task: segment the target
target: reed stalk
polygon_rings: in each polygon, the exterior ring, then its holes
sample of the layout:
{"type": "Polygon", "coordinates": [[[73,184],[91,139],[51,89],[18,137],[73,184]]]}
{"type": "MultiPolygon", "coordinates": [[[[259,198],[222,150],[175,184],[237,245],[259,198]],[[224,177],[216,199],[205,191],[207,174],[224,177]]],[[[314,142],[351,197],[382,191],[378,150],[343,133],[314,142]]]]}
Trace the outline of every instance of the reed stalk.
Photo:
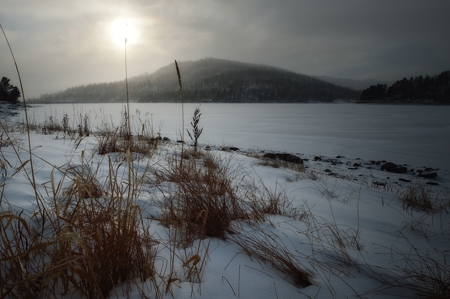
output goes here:
{"type": "MultiPolygon", "coordinates": [[[[180,96],[182,107],[182,130],[181,137],[182,139],[181,157],[183,157],[184,151],[184,105],[182,88],[182,84],[180,72],[177,61],[175,59],[175,65],[177,73],[179,86],[180,96]]],[[[180,167],[181,167],[183,159],[180,159],[180,167]]]]}
{"type": "MultiPolygon", "coordinates": [[[[125,63],[125,71],[126,77],[125,81],[126,85],[126,92],[127,110],[127,123],[128,137],[131,138],[131,134],[130,115],[129,96],[128,80],[127,69],[127,35],[125,35],[124,47],[125,63]]],[[[128,27],[128,24],[126,24],[126,27],[128,27]]]]}

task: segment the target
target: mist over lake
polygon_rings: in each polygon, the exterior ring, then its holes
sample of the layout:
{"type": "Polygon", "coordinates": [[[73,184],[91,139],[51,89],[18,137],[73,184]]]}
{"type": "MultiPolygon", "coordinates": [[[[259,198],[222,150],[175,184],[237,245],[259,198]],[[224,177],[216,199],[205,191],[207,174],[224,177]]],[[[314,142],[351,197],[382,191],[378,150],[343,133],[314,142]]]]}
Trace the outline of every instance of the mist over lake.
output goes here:
{"type": "MultiPolygon", "coordinates": [[[[199,125],[204,128],[198,143],[202,144],[234,146],[244,150],[251,149],[268,150],[328,156],[332,157],[340,155],[350,158],[360,158],[368,160],[387,160],[395,163],[446,169],[450,169],[450,106],[338,104],[208,104],[200,105],[202,114],[199,125]]],[[[62,121],[64,114],[68,115],[71,126],[75,126],[82,115],[89,114],[92,130],[97,130],[99,124],[106,121],[114,126],[119,126],[125,104],[53,104],[37,106],[29,109],[30,122],[42,123],[51,115],[55,121],[62,121]]],[[[153,103],[148,104],[130,103],[130,110],[136,129],[139,123],[136,119],[149,120],[153,123],[154,131],[173,140],[179,139],[182,127],[181,104],[153,103]]],[[[200,104],[184,104],[185,129],[189,129],[194,110],[200,104]]],[[[23,114],[18,116],[18,121],[23,121],[23,114]]],[[[189,137],[185,133],[185,140],[189,141],[189,137]]]]}

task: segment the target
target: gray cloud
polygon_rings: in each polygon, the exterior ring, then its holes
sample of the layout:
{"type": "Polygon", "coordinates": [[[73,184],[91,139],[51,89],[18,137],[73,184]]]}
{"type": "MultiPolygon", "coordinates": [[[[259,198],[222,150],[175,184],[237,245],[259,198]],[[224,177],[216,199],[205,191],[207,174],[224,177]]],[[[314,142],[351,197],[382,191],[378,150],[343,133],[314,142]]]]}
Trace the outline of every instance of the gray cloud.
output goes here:
{"type": "MultiPolygon", "coordinates": [[[[130,40],[127,45],[128,71],[131,76],[153,71],[175,60],[196,60],[207,56],[277,66],[308,75],[323,75],[356,79],[377,78],[383,80],[392,80],[423,74],[433,75],[450,68],[450,40],[446,38],[450,22],[447,14],[450,8],[450,1],[401,0],[397,1],[377,0],[360,1],[356,0],[311,0],[307,1],[289,0],[276,1],[268,0],[202,0],[182,1],[168,0],[56,1],[8,0],[9,4],[0,6],[0,19],[14,50],[24,82],[27,97],[34,97],[44,93],[58,91],[75,85],[124,79],[125,74],[124,67],[124,45],[113,41],[110,32],[111,24],[118,19],[128,20],[129,28],[136,31],[135,43],[130,40]]],[[[1,76],[9,76],[17,86],[14,68],[5,41],[0,38],[0,62],[1,76]]]]}

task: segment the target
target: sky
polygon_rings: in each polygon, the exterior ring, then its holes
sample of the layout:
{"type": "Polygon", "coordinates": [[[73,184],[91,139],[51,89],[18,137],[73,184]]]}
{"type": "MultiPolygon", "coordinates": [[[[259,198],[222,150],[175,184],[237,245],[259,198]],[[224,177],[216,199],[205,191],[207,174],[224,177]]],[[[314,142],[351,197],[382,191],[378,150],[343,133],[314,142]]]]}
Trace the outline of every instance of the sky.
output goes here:
{"type": "MultiPolygon", "coordinates": [[[[63,0],[2,0],[0,7],[0,22],[12,47],[20,71],[26,99],[84,84],[116,81],[125,79],[125,55],[127,59],[128,77],[151,73],[177,60],[182,61],[212,57],[275,66],[303,74],[360,80],[373,79],[393,81],[407,77],[422,75],[435,75],[450,68],[450,41],[448,37],[450,1],[396,0],[301,0],[107,0],[73,1],[63,0]]],[[[13,85],[20,85],[14,64],[4,37],[0,35],[0,76],[10,78],[13,85]]]]}

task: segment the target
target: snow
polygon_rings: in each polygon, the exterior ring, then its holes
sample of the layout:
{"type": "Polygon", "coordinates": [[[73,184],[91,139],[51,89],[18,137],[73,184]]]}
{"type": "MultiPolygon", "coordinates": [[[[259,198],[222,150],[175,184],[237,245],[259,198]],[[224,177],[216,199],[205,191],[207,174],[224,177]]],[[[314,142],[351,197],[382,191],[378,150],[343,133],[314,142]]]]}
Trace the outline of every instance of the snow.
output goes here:
{"type": "MultiPolygon", "coordinates": [[[[432,139],[429,133],[440,134],[449,130],[448,118],[434,118],[435,123],[425,122],[425,116],[438,112],[428,107],[415,110],[402,106],[393,107],[395,111],[404,113],[395,115],[405,120],[398,126],[390,122],[395,112],[384,112],[389,108],[377,106],[367,106],[371,115],[351,116],[352,121],[359,117],[364,118],[355,125],[351,125],[343,114],[350,106],[346,104],[328,105],[334,109],[335,118],[318,120],[322,105],[280,106],[272,105],[270,111],[257,105],[218,106],[222,112],[226,109],[236,110],[225,117],[211,109],[214,104],[201,106],[203,114],[200,123],[205,128],[199,142],[203,148],[209,143],[211,152],[236,167],[241,175],[235,179],[246,187],[248,182],[254,182],[260,189],[282,194],[290,204],[289,210],[296,208],[311,216],[308,221],[280,215],[268,215],[266,221],[252,225],[238,222],[232,223],[242,234],[256,232],[273,236],[306,269],[314,273],[314,284],[305,288],[298,288],[268,264],[246,255],[230,234],[227,239],[209,238],[195,241],[192,246],[178,251],[176,256],[188,256],[200,249],[200,255],[206,262],[200,281],[187,279],[181,258],[176,261],[176,272],[180,280],[174,283],[165,298],[295,298],[393,298],[419,296],[413,290],[403,287],[390,287],[378,279],[380,274],[391,275],[399,272],[405,265],[404,257],[419,250],[433,258],[450,271],[449,254],[450,219],[446,211],[431,213],[403,208],[398,195],[409,187],[421,184],[430,189],[441,204],[449,204],[450,175],[447,169],[434,169],[437,175],[436,179],[421,179],[411,169],[422,169],[425,163],[440,163],[448,167],[448,151],[444,155],[441,148],[431,158],[426,151],[440,147],[448,149],[449,140],[445,138],[432,139]],[[300,173],[289,168],[264,166],[256,156],[262,155],[263,150],[296,152],[305,162],[306,172],[300,173]],[[409,172],[402,174],[389,173],[380,170],[380,165],[371,160],[384,159],[394,162],[403,161],[419,161],[408,166],[409,172]],[[335,243],[334,229],[339,229],[343,236],[347,236],[343,250],[335,243]],[[234,152],[221,150],[221,146],[229,144],[251,148],[234,152]],[[338,260],[348,258],[357,265],[346,265],[338,260]],[[419,137],[425,142],[424,147],[419,146],[419,137]],[[437,182],[438,186],[425,185],[428,182],[437,182]],[[301,115],[301,109],[310,111],[301,115]],[[337,153],[346,156],[336,158],[337,153]],[[398,179],[410,179],[410,183],[398,179]],[[315,156],[322,156],[315,162],[315,156]],[[410,118],[415,120],[408,125],[410,118]]],[[[64,167],[69,162],[80,166],[82,153],[93,157],[91,163],[99,166],[100,178],[108,172],[108,159],[95,153],[97,139],[93,136],[84,138],[79,144],[59,134],[47,135],[34,131],[30,134],[36,180],[40,193],[49,201],[51,197],[50,176],[54,167],[64,167]]],[[[12,165],[1,173],[4,186],[1,201],[3,210],[30,211],[34,209],[34,192],[24,170],[30,170],[29,163],[19,169],[28,158],[26,135],[16,131],[9,133],[20,141],[19,160],[12,145],[0,148],[4,159],[12,165]]],[[[166,156],[179,153],[180,145],[175,142],[179,124],[169,112],[180,105],[166,105],[152,116],[155,123],[167,116],[172,123],[163,122],[162,136],[171,136],[172,141],[161,145],[149,163],[155,168],[167,166],[166,156]]],[[[154,216],[162,209],[153,205],[160,191],[152,186],[144,185],[137,201],[146,217],[154,216]]],[[[143,298],[142,293],[149,298],[155,297],[154,289],[144,282],[132,287],[131,292],[120,284],[110,293],[113,298],[143,298]]],[[[159,257],[156,266],[161,276],[167,276],[170,253],[167,247],[156,245],[159,257]]],[[[162,239],[169,239],[170,231],[155,220],[149,221],[152,234],[162,239]]],[[[62,179],[61,174],[55,171],[56,182],[62,179]]],[[[162,182],[160,188],[170,187],[169,182],[162,182]]],[[[143,160],[139,165],[141,171],[146,164],[143,160]]],[[[116,166],[120,163],[110,154],[116,166]]],[[[187,105],[186,110],[192,109],[193,105],[187,105]]],[[[72,294],[69,298],[78,298],[72,294]]]]}

